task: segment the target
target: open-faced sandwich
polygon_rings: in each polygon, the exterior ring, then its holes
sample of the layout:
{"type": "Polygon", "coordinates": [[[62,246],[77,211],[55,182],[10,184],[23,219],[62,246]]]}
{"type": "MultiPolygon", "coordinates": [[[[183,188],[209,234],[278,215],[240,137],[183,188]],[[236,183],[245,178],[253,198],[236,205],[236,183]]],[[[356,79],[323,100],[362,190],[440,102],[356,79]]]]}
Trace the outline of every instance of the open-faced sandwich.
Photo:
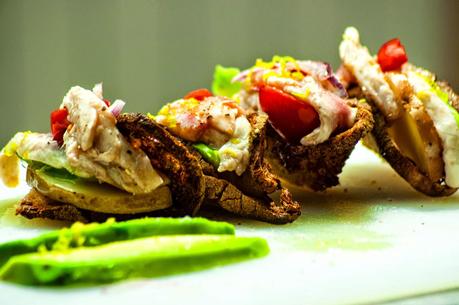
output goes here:
{"type": "Polygon", "coordinates": [[[384,157],[396,171],[418,191],[431,196],[447,196],[455,192],[459,186],[459,98],[447,83],[438,81],[433,73],[409,63],[405,49],[398,39],[393,39],[385,43],[380,49],[377,56],[372,56],[366,47],[361,44],[358,31],[352,26],[345,30],[339,50],[341,59],[343,64],[339,74],[352,96],[366,99],[372,105],[375,121],[375,127],[370,138],[366,139],[366,143],[384,157]]]}
{"type": "MultiPolygon", "coordinates": [[[[112,216],[122,219],[152,215],[195,215],[203,203],[215,204],[239,215],[277,223],[291,222],[300,215],[299,205],[292,200],[287,190],[281,188],[279,181],[265,169],[263,159],[264,125],[263,118],[247,118],[229,102],[232,122],[222,121],[217,129],[209,128],[205,141],[211,138],[213,145],[224,140],[211,134],[220,128],[233,128],[242,142],[241,156],[233,160],[230,152],[221,155],[222,166],[234,170],[246,184],[218,178],[209,174],[217,171],[207,163],[179,138],[145,115],[120,113],[125,103],[117,99],[112,105],[102,97],[102,85],[96,85],[92,91],[77,86],[70,89],[59,108],[51,113],[51,133],[20,132],[13,137],[0,154],[0,176],[7,185],[14,186],[18,181],[20,159],[27,163],[27,182],[32,188],[29,194],[22,199],[17,209],[17,213],[29,218],[38,217],[74,221],[100,221],[112,216]],[[267,195],[278,190],[280,194],[280,205],[275,204],[267,195]],[[247,178],[249,172],[255,179],[247,178]],[[236,130],[234,124],[237,119],[238,124],[236,130]]],[[[208,151],[200,145],[197,150],[208,151]]]]}
{"type": "Polygon", "coordinates": [[[373,126],[373,120],[369,106],[355,99],[349,99],[346,90],[334,74],[329,64],[323,62],[307,61],[300,61],[290,57],[275,57],[269,63],[259,59],[253,67],[239,73],[233,68],[226,69],[218,65],[215,73],[213,90],[225,94],[233,94],[243,108],[253,112],[261,111],[267,115],[270,123],[267,139],[268,144],[267,157],[275,173],[289,182],[316,190],[323,190],[339,183],[338,177],[346,161],[357,143],[373,126]]]}
{"type": "Polygon", "coordinates": [[[269,165],[264,161],[265,145],[265,132],[267,125],[267,116],[254,113],[247,115],[243,109],[232,99],[220,96],[214,96],[206,89],[199,89],[189,93],[183,98],[175,101],[164,106],[153,119],[158,123],[164,126],[173,134],[182,140],[199,161],[206,181],[206,202],[214,204],[232,213],[276,223],[291,222],[300,215],[300,207],[298,203],[293,201],[288,190],[283,188],[278,178],[271,173],[269,165]],[[269,196],[279,193],[279,202],[277,203],[269,196]]]}
{"type": "MultiPolygon", "coordinates": [[[[27,182],[32,188],[30,192],[21,202],[17,210],[19,214],[30,218],[41,217],[68,220],[88,221],[103,218],[104,214],[126,215],[147,213],[172,207],[173,203],[169,177],[153,166],[148,155],[123,136],[117,127],[124,104],[121,100],[116,100],[112,105],[102,97],[102,85],[98,84],[92,91],[76,86],[71,88],[64,98],[60,107],[51,113],[51,133],[19,132],[10,141],[1,152],[0,163],[9,169],[1,172],[2,179],[12,187],[18,182],[19,158],[27,163],[27,182]]],[[[199,201],[192,204],[198,207],[199,201]]]]}

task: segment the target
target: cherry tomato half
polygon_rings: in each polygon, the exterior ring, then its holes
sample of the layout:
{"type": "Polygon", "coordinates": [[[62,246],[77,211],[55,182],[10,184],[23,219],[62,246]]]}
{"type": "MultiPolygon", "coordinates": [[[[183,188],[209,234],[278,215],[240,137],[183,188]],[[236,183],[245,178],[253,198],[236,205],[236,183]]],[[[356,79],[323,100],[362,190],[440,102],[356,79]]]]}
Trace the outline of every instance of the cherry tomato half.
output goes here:
{"type": "Polygon", "coordinates": [[[293,96],[273,87],[263,86],[259,90],[259,98],[261,109],[268,114],[270,123],[285,139],[291,143],[298,144],[301,138],[305,136],[320,125],[319,116],[313,107],[305,101],[300,100],[293,96]]]}
{"type": "Polygon", "coordinates": [[[189,99],[193,98],[200,101],[206,98],[207,97],[213,96],[213,94],[207,89],[201,88],[203,89],[198,89],[190,92],[184,96],[184,99],[189,99]]]}
{"type": "Polygon", "coordinates": [[[402,65],[408,61],[408,58],[404,47],[401,43],[399,39],[395,38],[395,39],[390,40],[382,45],[378,52],[377,60],[383,72],[398,70],[400,69],[402,65]]]}
{"type": "Polygon", "coordinates": [[[55,140],[60,144],[58,145],[62,145],[63,141],[63,136],[69,124],[70,124],[68,120],[67,121],[68,112],[66,108],[61,108],[63,109],[58,109],[51,112],[50,118],[51,126],[51,132],[54,140],[55,140]]]}

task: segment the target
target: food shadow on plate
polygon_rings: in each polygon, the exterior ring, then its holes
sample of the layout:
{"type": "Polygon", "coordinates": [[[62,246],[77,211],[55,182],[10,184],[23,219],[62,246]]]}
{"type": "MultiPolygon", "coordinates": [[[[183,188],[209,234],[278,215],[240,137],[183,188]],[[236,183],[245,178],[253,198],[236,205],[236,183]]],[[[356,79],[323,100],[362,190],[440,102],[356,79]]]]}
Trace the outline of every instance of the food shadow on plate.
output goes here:
{"type": "MultiPolygon", "coordinates": [[[[326,222],[340,224],[364,224],[373,221],[377,214],[389,209],[408,209],[420,212],[427,212],[441,210],[459,210],[459,193],[446,197],[430,197],[415,191],[410,185],[396,174],[386,162],[372,162],[367,164],[348,164],[344,169],[340,177],[340,185],[321,192],[315,192],[290,185],[284,183],[291,191],[295,200],[299,201],[302,206],[302,215],[294,223],[280,227],[288,227],[313,223],[321,223],[326,222]]],[[[221,212],[220,210],[208,208],[202,211],[203,215],[212,218],[231,222],[235,224],[247,224],[258,227],[270,227],[274,225],[235,217],[228,213],[221,212]]]]}

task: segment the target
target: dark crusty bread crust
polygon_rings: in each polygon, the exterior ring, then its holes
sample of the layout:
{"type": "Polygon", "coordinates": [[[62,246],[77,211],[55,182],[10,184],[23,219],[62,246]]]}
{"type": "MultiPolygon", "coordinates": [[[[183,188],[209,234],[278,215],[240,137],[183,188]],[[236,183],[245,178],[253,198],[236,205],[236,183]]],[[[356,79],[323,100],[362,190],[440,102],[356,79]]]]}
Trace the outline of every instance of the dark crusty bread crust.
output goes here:
{"type": "Polygon", "coordinates": [[[20,202],[16,210],[16,214],[30,219],[37,218],[44,218],[56,220],[73,221],[87,222],[88,220],[87,216],[82,214],[81,210],[70,204],[66,204],[56,201],[54,201],[43,195],[33,188],[20,202]]]}
{"type": "Polygon", "coordinates": [[[229,212],[246,217],[253,218],[277,224],[292,222],[301,215],[301,207],[299,203],[293,200],[291,194],[287,189],[283,188],[278,178],[271,173],[271,168],[264,158],[266,138],[267,116],[264,114],[253,113],[247,116],[252,127],[252,131],[250,137],[250,159],[246,170],[240,177],[233,172],[217,172],[214,167],[201,158],[199,153],[190,146],[190,149],[200,161],[204,172],[206,176],[206,202],[219,206],[229,212]],[[280,194],[279,202],[275,202],[268,195],[278,191],[280,194]]]}
{"type": "Polygon", "coordinates": [[[77,221],[85,223],[92,222],[103,222],[110,218],[114,218],[117,220],[125,220],[150,216],[152,217],[167,216],[181,216],[174,211],[170,209],[146,213],[128,214],[111,214],[86,210],[78,208],[73,205],[53,200],[37,191],[34,187],[20,202],[16,209],[16,214],[23,216],[29,219],[38,218],[43,218],[73,222],[77,221]]]}
{"type": "Polygon", "coordinates": [[[170,186],[174,205],[173,209],[177,210],[177,213],[193,215],[198,211],[203,201],[205,193],[205,183],[200,165],[197,159],[191,154],[186,146],[163,127],[143,114],[123,114],[118,118],[117,127],[126,139],[136,146],[143,150],[149,158],[154,168],[166,175],[170,180],[170,186]]]}
{"type": "Polygon", "coordinates": [[[295,202],[292,198],[290,192],[286,189],[282,188],[280,191],[280,198],[278,203],[274,202],[270,197],[266,195],[262,198],[258,197],[251,197],[244,194],[232,184],[225,180],[210,176],[206,176],[207,183],[206,194],[207,203],[212,203],[234,214],[244,217],[256,219],[276,224],[281,224],[290,223],[300,216],[301,211],[299,203],[295,202]]]}
{"type": "Polygon", "coordinates": [[[365,103],[361,103],[356,100],[349,101],[351,106],[357,108],[356,120],[352,127],[331,137],[326,141],[317,145],[304,146],[302,145],[291,145],[279,136],[277,132],[270,128],[267,139],[268,147],[266,156],[273,169],[275,174],[291,183],[301,186],[308,187],[315,191],[319,191],[337,185],[339,182],[338,176],[341,172],[344,165],[359,140],[373,128],[373,119],[370,107],[365,103]]]}

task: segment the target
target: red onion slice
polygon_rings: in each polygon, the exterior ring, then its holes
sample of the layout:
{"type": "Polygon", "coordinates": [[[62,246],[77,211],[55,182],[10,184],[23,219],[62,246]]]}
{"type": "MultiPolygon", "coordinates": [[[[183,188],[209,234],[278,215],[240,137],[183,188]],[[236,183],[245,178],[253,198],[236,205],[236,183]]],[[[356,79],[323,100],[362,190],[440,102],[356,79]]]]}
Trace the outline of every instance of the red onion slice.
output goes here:
{"type": "Polygon", "coordinates": [[[326,83],[325,87],[342,98],[347,98],[348,95],[342,83],[338,79],[333,72],[331,65],[325,62],[307,61],[300,61],[299,64],[301,71],[315,77],[321,82],[326,83]]]}
{"type": "Polygon", "coordinates": [[[115,100],[115,102],[107,109],[116,117],[118,117],[121,113],[125,105],[125,102],[121,100],[115,100]]]}
{"type": "Polygon", "coordinates": [[[332,86],[331,91],[332,91],[336,94],[342,98],[348,98],[348,94],[343,85],[334,74],[332,74],[325,80],[332,86]]]}
{"type": "Polygon", "coordinates": [[[313,61],[298,61],[299,68],[300,68],[303,73],[307,75],[311,75],[320,80],[324,80],[329,76],[331,72],[331,68],[329,64],[323,62],[313,61]]]}

